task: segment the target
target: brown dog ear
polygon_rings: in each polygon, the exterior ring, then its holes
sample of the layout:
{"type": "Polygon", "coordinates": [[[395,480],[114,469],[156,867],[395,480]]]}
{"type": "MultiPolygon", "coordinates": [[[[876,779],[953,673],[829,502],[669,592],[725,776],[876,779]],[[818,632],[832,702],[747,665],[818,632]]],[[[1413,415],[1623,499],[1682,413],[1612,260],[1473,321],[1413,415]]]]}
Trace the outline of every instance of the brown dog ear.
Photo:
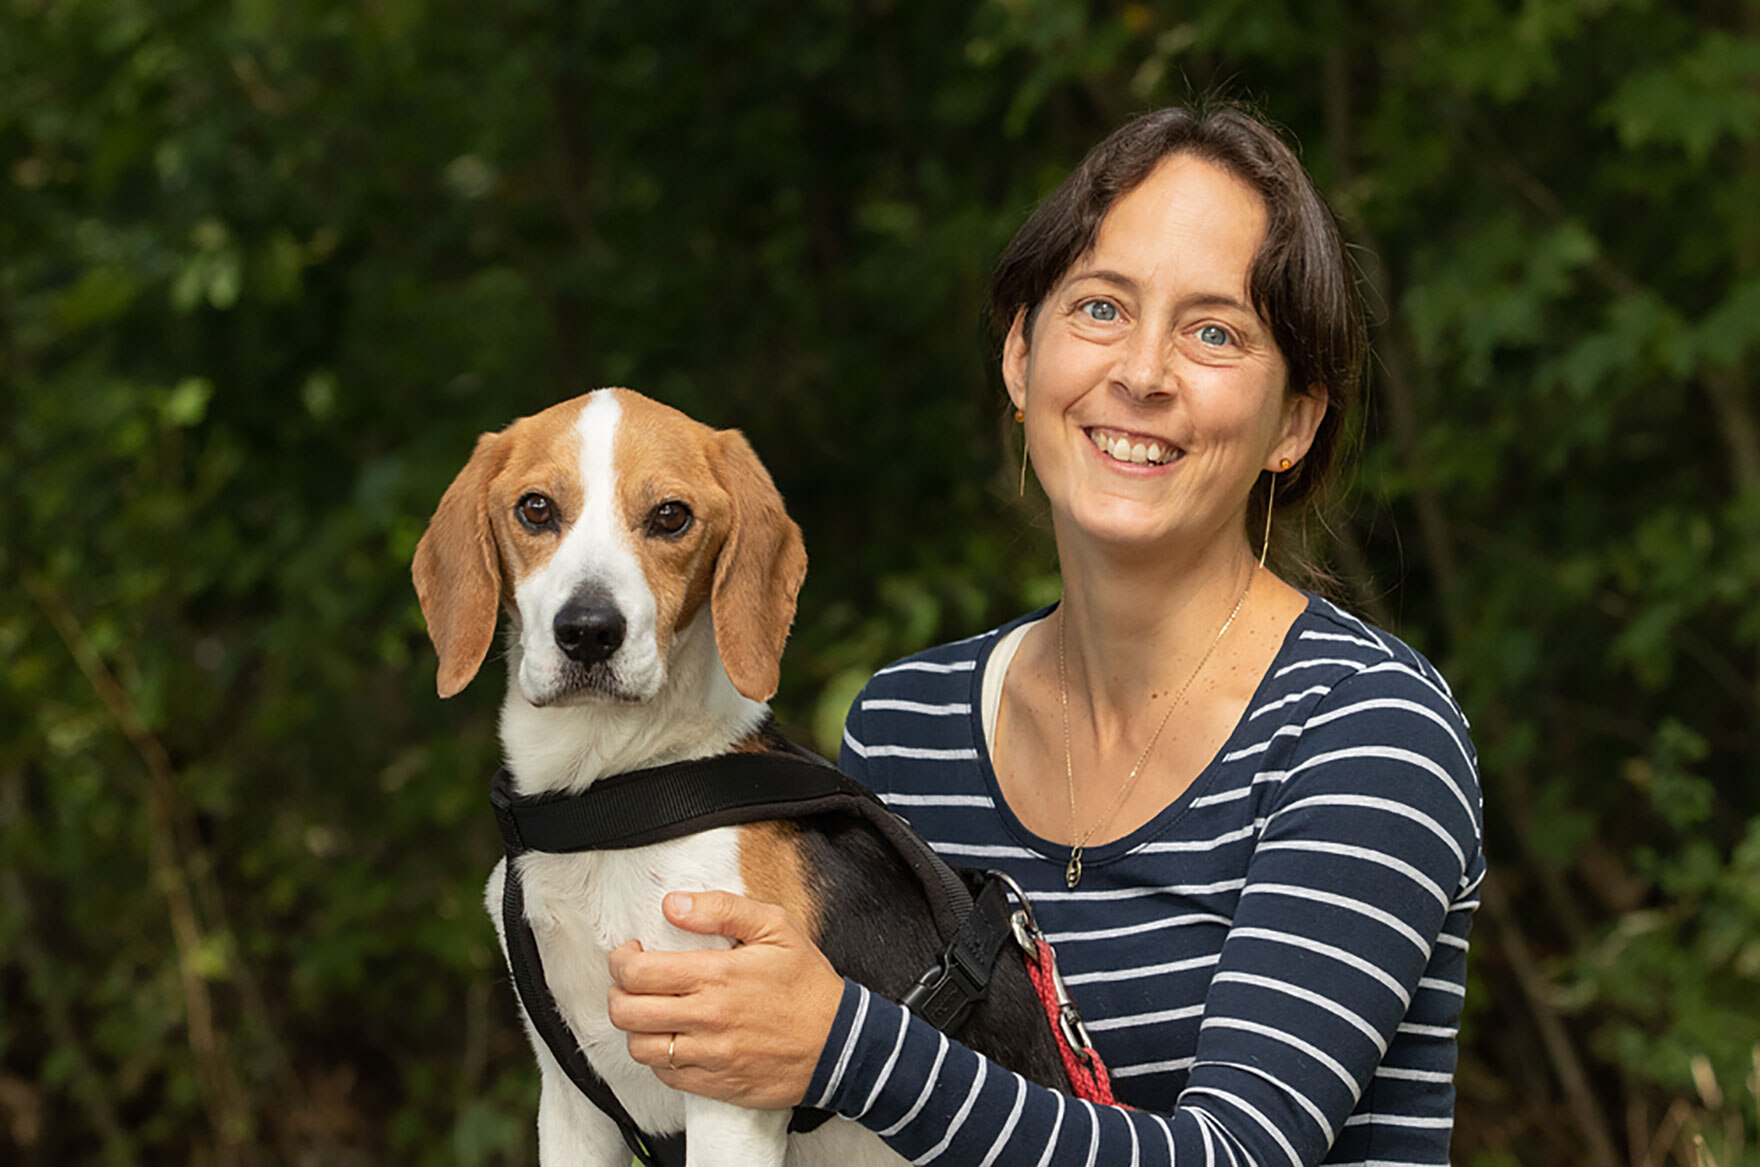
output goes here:
{"type": "Polygon", "coordinates": [[[748,699],[762,702],[774,694],[780,679],[780,660],[808,564],[800,529],[787,515],[779,491],[741,432],[721,431],[712,454],[714,473],[731,498],[732,521],[717,560],[712,583],[711,607],[719,656],[736,689],[748,699]]]}
{"type": "Polygon", "coordinates": [[[476,675],[493,640],[500,600],[500,562],[487,514],[487,487],[503,460],[498,433],[485,433],[478,438],[472,457],[448,487],[417,546],[412,565],[412,576],[428,631],[439,656],[437,691],[445,699],[461,691],[476,675]]]}

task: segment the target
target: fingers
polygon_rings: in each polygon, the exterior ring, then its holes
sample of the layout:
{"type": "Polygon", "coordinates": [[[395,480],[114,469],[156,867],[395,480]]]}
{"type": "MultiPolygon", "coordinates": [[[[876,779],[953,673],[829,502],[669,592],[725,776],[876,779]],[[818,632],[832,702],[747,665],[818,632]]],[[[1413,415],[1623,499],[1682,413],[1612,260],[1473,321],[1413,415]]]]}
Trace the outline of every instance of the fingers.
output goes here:
{"type": "Polygon", "coordinates": [[[671,893],[664,898],[662,906],[667,919],[676,926],[691,932],[719,935],[747,944],[781,939],[791,924],[781,908],[725,891],[707,891],[691,893],[671,893]]]}
{"type": "Polygon", "coordinates": [[[719,983],[723,975],[719,959],[723,950],[695,950],[683,952],[644,951],[637,942],[632,941],[613,951],[607,964],[614,984],[631,993],[677,995],[689,993],[708,983],[719,983]]]}

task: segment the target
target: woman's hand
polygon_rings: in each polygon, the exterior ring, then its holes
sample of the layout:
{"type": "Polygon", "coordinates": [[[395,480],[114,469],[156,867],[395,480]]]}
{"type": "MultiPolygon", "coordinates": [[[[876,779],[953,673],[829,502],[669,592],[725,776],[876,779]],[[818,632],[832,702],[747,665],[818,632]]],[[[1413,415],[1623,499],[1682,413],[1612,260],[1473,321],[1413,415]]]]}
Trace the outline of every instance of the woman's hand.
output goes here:
{"type": "Polygon", "coordinates": [[[633,940],[610,955],[609,1019],[627,1034],[630,1057],[652,1069],[667,1086],[757,1109],[782,1109],[801,1103],[842,998],[843,980],[809,937],[780,908],[724,891],[667,894],[662,905],[667,920],[684,930],[734,939],[734,949],[679,952],[646,951],[633,940]]]}

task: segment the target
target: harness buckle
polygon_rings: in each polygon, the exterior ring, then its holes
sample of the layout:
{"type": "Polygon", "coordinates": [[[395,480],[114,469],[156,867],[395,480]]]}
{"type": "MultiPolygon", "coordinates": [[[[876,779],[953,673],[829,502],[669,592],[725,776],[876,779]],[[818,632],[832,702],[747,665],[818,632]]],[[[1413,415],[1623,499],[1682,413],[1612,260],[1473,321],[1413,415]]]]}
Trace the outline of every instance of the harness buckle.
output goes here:
{"type": "Polygon", "coordinates": [[[973,1005],[984,997],[988,988],[988,971],[969,968],[966,956],[958,946],[951,944],[942,951],[941,961],[925,972],[900,1000],[903,1005],[944,1033],[955,1029],[973,1005]]]}

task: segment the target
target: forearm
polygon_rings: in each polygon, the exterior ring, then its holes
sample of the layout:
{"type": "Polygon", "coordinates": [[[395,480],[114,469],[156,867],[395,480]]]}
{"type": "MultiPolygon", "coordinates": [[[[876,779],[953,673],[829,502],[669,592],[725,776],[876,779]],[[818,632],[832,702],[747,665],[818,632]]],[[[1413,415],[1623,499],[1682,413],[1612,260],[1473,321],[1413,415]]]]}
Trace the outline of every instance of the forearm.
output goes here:
{"type": "Polygon", "coordinates": [[[875,1131],[899,1154],[917,1163],[940,1162],[1010,1167],[1071,1163],[1136,1163],[1146,1167],[1193,1161],[1298,1162],[1268,1123],[1257,1131],[1240,1129],[1228,1101],[1183,1106],[1173,1115],[1094,1105],[1026,1081],[950,1040],[900,1006],[848,982],[843,1001],[807,1094],[807,1102],[830,1109],[875,1131]]]}

